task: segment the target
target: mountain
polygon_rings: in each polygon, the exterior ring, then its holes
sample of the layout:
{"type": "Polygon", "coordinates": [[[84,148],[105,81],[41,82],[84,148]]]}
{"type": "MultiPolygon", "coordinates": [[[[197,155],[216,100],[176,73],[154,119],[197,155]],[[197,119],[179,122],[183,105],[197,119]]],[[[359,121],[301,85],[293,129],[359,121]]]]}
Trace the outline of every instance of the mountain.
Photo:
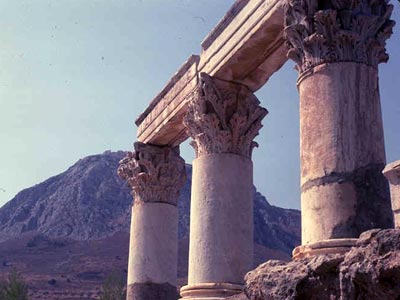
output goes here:
{"type": "MultiPolygon", "coordinates": [[[[64,172],[30,188],[21,191],[16,197],[0,208],[0,278],[13,266],[22,271],[31,284],[32,299],[97,299],[99,286],[108,272],[114,268],[126,273],[128,251],[130,216],[132,200],[128,186],[117,175],[118,162],[126,155],[121,151],[115,152],[107,151],[102,154],[89,156],[80,160],[64,172]],[[52,291],[57,295],[65,292],[67,296],[58,298],[50,297],[52,291]],[[76,297],[71,296],[74,291],[81,289],[76,297]],[[87,296],[79,298],[82,293],[87,296]]],[[[254,189],[254,218],[255,266],[269,258],[289,259],[293,248],[300,244],[300,211],[271,206],[266,199],[254,189]]],[[[187,271],[191,181],[192,167],[187,165],[187,181],[181,191],[179,202],[179,275],[184,283],[187,271]]]]}
{"type": "MultiPolygon", "coordinates": [[[[102,154],[85,157],[76,163],[66,171],[43,182],[18,193],[16,197],[0,208],[0,242],[18,236],[24,233],[37,232],[53,238],[67,237],[76,240],[87,240],[100,239],[114,234],[120,231],[129,232],[130,216],[130,210],[132,199],[129,188],[117,175],[118,162],[126,155],[123,151],[115,152],[107,151],[102,154]]],[[[255,191],[254,196],[254,220],[255,230],[254,239],[256,243],[274,249],[278,249],[289,254],[295,245],[299,244],[300,228],[300,212],[296,210],[278,208],[269,204],[261,194],[255,191]]],[[[187,164],[187,181],[182,190],[179,201],[179,239],[189,237],[191,177],[192,171],[191,166],[187,164]]]]}
{"type": "Polygon", "coordinates": [[[128,187],[117,177],[116,170],[119,160],[124,156],[124,152],[107,152],[101,155],[90,156],[80,160],[66,171],[30,188],[24,190],[17,194],[16,197],[0,208],[0,241],[20,235],[21,233],[37,231],[51,237],[67,237],[78,240],[99,239],[122,230],[128,231],[130,219],[130,214],[129,210],[132,200],[128,187]]]}

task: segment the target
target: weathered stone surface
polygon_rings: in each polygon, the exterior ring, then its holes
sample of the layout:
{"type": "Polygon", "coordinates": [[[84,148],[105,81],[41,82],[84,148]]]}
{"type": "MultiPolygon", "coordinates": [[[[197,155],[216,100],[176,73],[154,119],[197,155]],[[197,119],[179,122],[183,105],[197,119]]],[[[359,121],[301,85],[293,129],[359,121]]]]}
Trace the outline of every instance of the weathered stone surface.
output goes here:
{"type": "Polygon", "coordinates": [[[240,293],[240,294],[232,296],[226,298],[226,300],[248,300],[247,296],[243,293],[240,293]]]}
{"type": "Polygon", "coordinates": [[[135,152],[128,152],[128,154],[120,163],[118,170],[118,175],[123,179],[127,180],[128,184],[132,187],[136,201],[149,202],[162,202],[172,204],[176,206],[180,190],[185,183],[186,177],[185,163],[179,154],[179,147],[160,147],[137,142],[134,144],[135,152]]]}
{"type": "Polygon", "coordinates": [[[205,39],[202,43],[202,52],[200,57],[199,72],[204,72],[222,79],[235,82],[246,85],[254,92],[264,85],[271,75],[279,69],[287,60],[283,37],[284,19],[284,1],[276,0],[255,0],[251,1],[245,0],[237,0],[230,10],[205,39]]]}
{"type": "Polygon", "coordinates": [[[243,285],[234,284],[230,283],[218,282],[212,283],[203,283],[199,284],[189,285],[182,287],[180,291],[181,299],[188,300],[223,300],[227,298],[238,294],[243,291],[243,285]]]}
{"type": "Polygon", "coordinates": [[[178,207],[166,203],[138,202],[133,205],[132,210],[128,270],[127,284],[151,282],[156,283],[168,283],[174,286],[177,284],[178,248],[178,207]]]}
{"type": "Polygon", "coordinates": [[[369,65],[375,67],[380,63],[389,60],[385,48],[386,40],[390,37],[395,22],[390,19],[393,8],[387,1],[363,0],[359,1],[333,0],[324,1],[312,0],[288,0],[285,17],[285,36],[288,49],[288,57],[296,62],[298,71],[302,73],[311,69],[319,64],[337,62],[346,62],[350,61],[369,65]]]}
{"type": "Polygon", "coordinates": [[[358,240],[356,245],[347,254],[324,255],[305,258],[287,263],[279,261],[268,261],[246,275],[246,284],[245,293],[250,300],[357,300],[365,299],[372,300],[399,300],[400,292],[400,229],[388,229],[386,230],[373,230],[363,233],[358,240]]]}
{"type": "Polygon", "coordinates": [[[391,228],[393,224],[388,187],[380,173],[386,163],[385,155],[377,69],[378,64],[388,60],[385,47],[386,40],[390,37],[394,23],[390,18],[393,8],[387,1],[362,0],[358,1],[347,1],[289,0],[286,5],[285,18],[285,37],[288,48],[288,57],[295,61],[300,75],[298,82],[300,97],[301,164],[302,204],[302,245],[332,238],[355,238],[363,231],[374,228],[391,228]]]}
{"type": "Polygon", "coordinates": [[[391,230],[373,230],[363,233],[360,237],[355,248],[352,249],[344,258],[344,260],[340,267],[340,278],[341,300],[365,299],[374,300],[382,299],[389,300],[398,300],[400,296],[400,229],[393,229],[391,230]]]}
{"type": "Polygon", "coordinates": [[[378,73],[376,69],[359,63],[346,62],[321,65],[313,69],[313,73],[305,74],[299,78],[298,85],[300,100],[300,130],[301,174],[301,182],[303,190],[316,185],[322,185],[339,181],[348,181],[349,173],[372,164],[385,164],[385,153],[381,107],[379,93],[378,73]],[[323,177],[327,177],[319,182],[315,180],[323,177]],[[335,176],[339,178],[333,180],[328,180],[335,176]]]}
{"type": "Polygon", "coordinates": [[[343,254],[349,251],[351,248],[355,246],[357,239],[355,238],[341,238],[337,239],[332,239],[322,240],[318,242],[313,243],[296,247],[293,251],[293,256],[292,256],[294,260],[302,258],[307,257],[318,255],[333,254],[343,254]]]}
{"type": "Polygon", "coordinates": [[[315,256],[311,258],[294,261],[287,263],[279,261],[268,261],[246,275],[246,283],[245,294],[252,300],[298,300],[302,299],[313,300],[333,300],[331,296],[339,294],[339,281],[337,277],[338,269],[340,262],[344,259],[339,255],[323,255],[321,256],[315,256]]]}
{"type": "Polygon", "coordinates": [[[392,228],[393,224],[388,184],[381,172],[385,165],[384,140],[377,71],[375,68],[355,62],[339,62],[318,65],[309,72],[304,73],[300,76],[298,84],[300,96],[300,136],[302,200],[302,244],[311,243],[330,238],[356,238],[364,231],[374,228],[392,228]]]}
{"type": "Polygon", "coordinates": [[[383,167],[383,164],[360,169],[350,173],[346,176],[335,178],[336,182],[327,182],[302,191],[302,222],[303,244],[326,239],[339,238],[350,238],[359,236],[361,232],[374,228],[393,228],[393,219],[390,206],[388,186],[386,181],[380,173],[383,167]]]}
{"type": "Polygon", "coordinates": [[[179,147],[159,147],[138,142],[134,144],[135,152],[130,152],[120,163],[118,174],[122,179],[126,179],[133,190],[135,199],[132,211],[132,215],[128,271],[128,284],[136,288],[129,289],[127,298],[144,300],[149,299],[172,300],[171,295],[160,284],[168,283],[172,286],[176,285],[177,281],[178,249],[178,212],[177,203],[180,190],[186,181],[185,162],[179,155],[179,147]],[[143,284],[159,284],[151,288],[143,290],[143,284]],[[130,293],[136,293],[133,297],[130,293]]]}
{"type": "Polygon", "coordinates": [[[393,225],[388,186],[381,172],[386,162],[378,80],[378,64],[388,60],[385,47],[386,40],[390,37],[394,23],[390,18],[393,8],[387,1],[362,0],[358,1],[334,0],[321,1],[315,0],[287,0],[285,10],[285,37],[288,50],[288,57],[295,61],[299,72],[298,87],[300,95],[300,141],[301,163],[302,245],[332,238],[356,238],[361,232],[374,228],[391,228],[393,225]]]}
{"type": "Polygon", "coordinates": [[[400,160],[394,162],[387,165],[383,171],[383,173],[388,180],[390,184],[391,198],[392,208],[394,215],[395,221],[395,225],[398,229],[400,226],[400,160]]]}
{"type": "Polygon", "coordinates": [[[253,246],[251,242],[253,235],[253,204],[251,200],[253,181],[252,174],[253,170],[251,161],[247,157],[226,153],[221,154],[213,154],[197,158],[193,163],[193,174],[191,208],[190,239],[189,266],[188,284],[211,283],[216,282],[242,284],[244,275],[252,268],[253,258],[249,253],[253,253],[253,246]],[[240,173],[240,176],[234,175],[240,173]]]}
{"type": "Polygon", "coordinates": [[[198,78],[198,70],[199,56],[192,54],[188,59],[171,78],[164,88],[160,92],[151,102],[147,109],[138,117],[135,123],[138,127],[137,136],[138,141],[145,143],[150,143],[156,145],[165,145],[176,146],[188,138],[182,120],[187,108],[187,98],[197,86],[198,78]]]}
{"type": "Polygon", "coordinates": [[[202,48],[203,50],[207,50],[223,33],[225,29],[231,25],[232,21],[240,14],[249,3],[250,0],[236,0],[235,2],[224,16],[201,43],[202,48]]]}
{"type": "Polygon", "coordinates": [[[188,129],[188,133],[193,139],[191,144],[195,149],[197,157],[204,155],[216,153],[229,153],[236,154],[247,157],[251,157],[253,148],[257,146],[257,143],[253,141],[262,126],[261,121],[267,115],[268,111],[260,106],[260,102],[252,92],[245,86],[221,80],[210,76],[201,72],[199,85],[190,100],[188,110],[184,120],[184,124],[188,129]]]}
{"type": "Polygon", "coordinates": [[[247,254],[253,252],[253,246],[251,242],[253,234],[253,208],[251,197],[253,186],[253,167],[250,159],[253,148],[257,145],[253,140],[262,126],[261,121],[268,111],[261,107],[259,101],[247,87],[240,84],[224,81],[201,72],[199,85],[188,105],[188,111],[184,121],[193,140],[192,144],[195,149],[197,157],[193,164],[193,175],[191,209],[189,268],[188,283],[181,291],[181,295],[186,299],[209,297],[217,298],[226,295],[237,294],[237,288],[231,291],[230,285],[241,285],[245,273],[250,270],[253,263],[253,258],[247,254]],[[206,288],[197,288],[199,284],[212,284],[206,288]],[[228,286],[221,289],[220,284],[228,286]]]}
{"type": "Polygon", "coordinates": [[[177,300],[179,297],[176,287],[167,283],[163,284],[145,283],[137,283],[135,284],[128,285],[127,292],[127,300],[157,300],[155,299],[164,300],[177,300]]]}
{"type": "Polygon", "coordinates": [[[387,165],[383,171],[383,172],[391,184],[396,185],[400,185],[400,160],[398,160],[387,165]]]}

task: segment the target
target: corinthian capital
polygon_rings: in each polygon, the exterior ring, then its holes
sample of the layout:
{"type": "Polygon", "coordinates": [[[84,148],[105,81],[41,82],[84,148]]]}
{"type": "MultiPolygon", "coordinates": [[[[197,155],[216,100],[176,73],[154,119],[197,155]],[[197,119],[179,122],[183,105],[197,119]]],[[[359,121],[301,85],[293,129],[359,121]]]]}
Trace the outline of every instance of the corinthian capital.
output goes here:
{"type": "Polygon", "coordinates": [[[338,62],[354,62],[363,63],[375,67],[380,63],[389,60],[385,49],[386,41],[391,35],[395,22],[390,19],[393,7],[388,0],[287,0],[285,19],[285,37],[288,50],[288,57],[297,63],[297,69],[301,73],[323,63],[338,62]]]}
{"type": "Polygon", "coordinates": [[[150,202],[161,202],[176,205],[180,190],[185,182],[186,179],[185,164],[184,160],[179,156],[179,147],[160,147],[137,142],[134,145],[134,152],[129,152],[125,158],[121,160],[118,170],[118,174],[122,179],[126,180],[133,190],[135,201],[150,202]]]}
{"type": "Polygon", "coordinates": [[[231,153],[251,157],[252,149],[258,144],[252,140],[258,135],[259,130],[262,126],[261,121],[268,113],[266,109],[261,107],[259,101],[254,95],[246,86],[225,81],[214,78],[204,73],[201,73],[198,87],[193,94],[188,105],[188,111],[184,119],[184,123],[188,130],[189,135],[193,138],[192,145],[195,149],[197,157],[207,154],[218,153],[231,153]]]}

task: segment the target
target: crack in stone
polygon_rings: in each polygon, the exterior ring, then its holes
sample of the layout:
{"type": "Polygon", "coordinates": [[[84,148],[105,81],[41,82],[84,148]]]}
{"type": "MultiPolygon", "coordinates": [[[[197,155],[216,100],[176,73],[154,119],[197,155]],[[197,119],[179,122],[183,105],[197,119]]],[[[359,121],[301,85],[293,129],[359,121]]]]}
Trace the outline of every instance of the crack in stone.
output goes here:
{"type": "Polygon", "coordinates": [[[364,176],[365,172],[370,172],[378,169],[380,174],[385,165],[382,163],[378,164],[370,164],[366,166],[357,169],[350,172],[332,172],[324,176],[314,179],[308,181],[301,186],[301,192],[305,192],[310,189],[314,187],[321,186],[333,183],[337,183],[341,184],[342,183],[353,182],[357,179],[364,176]]]}
{"type": "Polygon", "coordinates": [[[302,187],[302,193],[312,188],[332,184],[339,184],[346,183],[352,185],[356,196],[353,214],[349,216],[347,220],[343,220],[334,226],[329,238],[345,238],[356,237],[364,231],[374,228],[393,228],[393,215],[391,206],[388,182],[382,173],[385,164],[371,164],[357,169],[351,172],[333,172],[325,176],[306,182],[302,187]]]}

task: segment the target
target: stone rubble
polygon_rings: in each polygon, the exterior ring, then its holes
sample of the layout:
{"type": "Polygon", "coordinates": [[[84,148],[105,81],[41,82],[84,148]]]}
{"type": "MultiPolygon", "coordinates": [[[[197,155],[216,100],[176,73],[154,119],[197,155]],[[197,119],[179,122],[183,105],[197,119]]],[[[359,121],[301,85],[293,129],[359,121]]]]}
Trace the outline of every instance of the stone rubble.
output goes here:
{"type": "Polygon", "coordinates": [[[268,261],[246,275],[246,282],[245,293],[249,300],[371,300],[395,300],[400,299],[400,229],[389,229],[383,230],[375,229],[362,233],[355,246],[347,254],[330,254],[306,257],[298,260],[294,260],[288,263],[274,260],[268,261]]]}

